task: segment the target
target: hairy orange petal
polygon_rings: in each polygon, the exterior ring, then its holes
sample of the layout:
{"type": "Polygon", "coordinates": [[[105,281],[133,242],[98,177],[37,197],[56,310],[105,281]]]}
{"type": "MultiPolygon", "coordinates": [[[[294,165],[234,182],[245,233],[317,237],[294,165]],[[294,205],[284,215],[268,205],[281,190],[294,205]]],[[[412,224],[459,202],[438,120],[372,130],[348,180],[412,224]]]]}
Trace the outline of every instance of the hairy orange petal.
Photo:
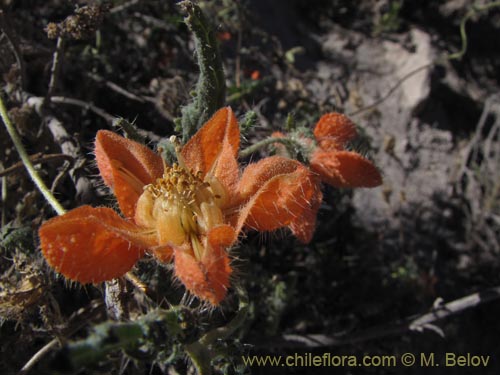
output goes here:
{"type": "Polygon", "coordinates": [[[284,138],[285,136],[284,132],[276,131],[271,134],[271,137],[276,138],[284,138]]]}
{"type": "Polygon", "coordinates": [[[314,130],[314,134],[321,148],[326,150],[343,149],[346,143],[353,139],[357,136],[356,128],[353,122],[345,115],[338,113],[329,113],[322,116],[316,125],[314,130]]]}
{"type": "Polygon", "coordinates": [[[288,226],[297,221],[302,219],[307,220],[303,216],[304,212],[309,209],[317,188],[316,184],[311,183],[311,172],[298,162],[291,160],[296,163],[294,172],[286,172],[270,178],[254,193],[252,197],[241,210],[237,221],[236,228],[238,232],[243,226],[262,231],[269,231],[288,226]]]}
{"type": "Polygon", "coordinates": [[[309,181],[310,187],[313,192],[312,196],[306,204],[306,209],[303,211],[301,216],[293,220],[289,226],[292,232],[297,239],[303,243],[310,243],[316,227],[316,223],[317,213],[322,201],[323,195],[321,191],[319,179],[311,174],[310,180],[309,181]]]}
{"type": "Polygon", "coordinates": [[[42,225],[39,231],[42,252],[48,263],[58,272],[62,273],[66,278],[84,283],[95,283],[121,276],[133,267],[136,262],[144,253],[144,249],[154,244],[156,239],[154,235],[144,234],[142,229],[129,221],[123,219],[110,208],[93,208],[89,206],[81,206],[61,216],[53,218],[42,225]]]}
{"type": "Polygon", "coordinates": [[[110,131],[102,130],[97,133],[95,145],[95,152],[97,164],[105,184],[111,188],[117,198],[121,211],[128,217],[133,217],[136,203],[143,190],[143,186],[153,182],[163,174],[163,163],[161,157],[153,152],[145,146],[120,136],[110,131]]]}
{"type": "Polygon", "coordinates": [[[153,255],[156,259],[163,263],[169,263],[172,261],[174,248],[172,246],[168,245],[160,245],[162,246],[158,246],[150,248],[149,250],[153,255]]]}
{"type": "Polygon", "coordinates": [[[236,194],[237,187],[239,180],[239,168],[238,163],[232,149],[232,147],[227,139],[224,141],[222,149],[218,157],[213,166],[213,170],[211,172],[221,184],[224,190],[224,196],[220,206],[223,209],[233,204],[234,200],[237,199],[236,194]]]}
{"type": "Polygon", "coordinates": [[[228,247],[234,244],[237,239],[237,234],[232,226],[224,224],[213,227],[208,233],[208,240],[209,244],[213,247],[228,247]]]}
{"type": "Polygon", "coordinates": [[[226,107],[217,111],[213,116],[186,144],[182,149],[181,154],[187,166],[195,171],[201,171],[204,175],[212,169],[214,163],[221,153],[225,144],[230,146],[228,151],[236,159],[239,150],[240,134],[238,124],[235,116],[230,107],[226,107]]]}
{"type": "Polygon", "coordinates": [[[112,160],[110,164],[113,168],[112,173],[114,185],[113,192],[118,202],[121,212],[128,218],[134,217],[136,208],[137,202],[143,191],[144,184],[129,172],[127,168],[117,161],[112,160]]]}
{"type": "Polygon", "coordinates": [[[208,235],[207,242],[207,247],[204,252],[202,259],[198,260],[193,256],[190,250],[180,247],[174,247],[174,254],[175,274],[192,294],[203,300],[210,302],[212,305],[217,306],[224,298],[230,283],[230,276],[232,272],[228,255],[225,248],[228,244],[233,243],[236,236],[234,230],[225,224],[224,226],[214,228],[208,235]]]}
{"type": "Polygon", "coordinates": [[[256,193],[264,184],[274,177],[294,172],[301,164],[294,160],[279,156],[273,156],[260,160],[259,162],[248,165],[244,171],[239,184],[238,190],[241,199],[245,200],[256,193]]]}
{"type": "Polygon", "coordinates": [[[382,183],[382,178],[378,170],[373,163],[356,152],[346,151],[329,151],[331,152],[316,151],[312,156],[310,165],[312,170],[319,174],[321,178],[324,182],[336,187],[344,188],[365,187],[376,187],[382,183]]]}

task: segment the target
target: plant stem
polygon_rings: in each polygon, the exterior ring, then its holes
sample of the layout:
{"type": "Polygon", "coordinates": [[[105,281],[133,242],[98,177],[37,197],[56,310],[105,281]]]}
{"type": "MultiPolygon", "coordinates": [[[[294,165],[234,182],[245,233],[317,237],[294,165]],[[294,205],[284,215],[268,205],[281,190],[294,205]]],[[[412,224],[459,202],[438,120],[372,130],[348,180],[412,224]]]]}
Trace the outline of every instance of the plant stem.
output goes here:
{"type": "Polygon", "coordinates": [[[214,356],[211,346],[213,344],[219,340],[225,340],[235,332],[246,320],[248,312],[248,296],[246,290],[240,286],[236,286],[236,291],[239,297],[239,305],[238,310],[234,318],[225,326],[216,328],[210,331],[197,341],[185,346],[185,350],[191,359],[197,371],[198,375],[212,375],[211,362],[214,356]]]}
{"type": "Polygon", "coordinates": [[[238,310],[234,318],[226,325],[215,329],[210,331],[202,337],[200,338],[199,343],[207,346],[212,344],[218,340],[224,340],[231,336],[236,330],[242,326],[246,319],[248,314],[248,306],[249,302],[247,293],[245,289],[238,285],[235,289],[239,296],[239,305],[238,310]]]}
{"type": "Polygon", "coordinates": [[[225,98],[225,80],[222,62],[216,38],[212,28],[209,22],[197,4],[191,1],[186,0],[178,3],[178,6],[186,12],[185,22],[194,35],[195,47],[200,73],[196,87],[196,93],[193,99],[192,103],[182,108],[182,117],[181,122],[183,143],[185,143],[217,110],[223,106],[225,98]]]}
{"type": "Polygon", "coordinates": [[[186,353],[187,353],[196,369],[197,375],[212,375],[211,366],[211,357],[209,349],[204,345],[198,341],[197,341],[183,347],[186,353]]]}
{"type": "Polygon", "coordinates": [[[470,9],[467,13],[462,19],[460,23],[460,33],[462,44],[460,51],[453,54],[451,54],[446,57],[448,60],[461,59],[465,54],[467,50],[468,42],[467,35],[465,27],[468,20],[478,13],[488,11],[496,7],[500,7],[500,1],[496,1],[488,4],[482,5],[472,5],[470,9]]]}
{"type": "Polygon", "coordinates": [[[58,215],[63,215],[66,211],[50,191],[45,184],[35,169],[23,145],[19,135],[10,120],[2,98],[0,96],[0,114],[4,123],[8,133],[13,142],[16,149],[19,154],[21,159],[31,178],[39,190],[58,215]]]}
{"type": "Polygon", "coordinates": [[[292,140],[288,138],[280,137],[271,137],[262,140],[246,148],[239,153],[239,158],[245,158],[249,156],[253,153],[264,147],[265,147],[274,143],[279,143],[284,144],[287,148],[299,145],[292,140]]]}

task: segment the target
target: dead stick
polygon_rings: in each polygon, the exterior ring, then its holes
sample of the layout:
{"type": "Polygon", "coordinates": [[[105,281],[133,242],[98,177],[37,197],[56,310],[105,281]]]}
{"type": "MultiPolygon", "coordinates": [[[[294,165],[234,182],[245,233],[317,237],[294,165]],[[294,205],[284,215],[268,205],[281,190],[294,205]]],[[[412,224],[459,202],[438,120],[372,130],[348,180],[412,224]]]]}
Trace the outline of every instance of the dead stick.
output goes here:
{"type": "MultiPolygon", "coordinates": [[[[45,155],[38,153],[29,157],[33,164],[40,164],[48,162],[63,160],[69,161],[70,163],[74,163],[74,159],[72,156],[63,154],[49,154],[45,155]]],[[[21,170],[25,170],[24,164],[22,162],[18,162],[11,166],[0,171],[0,177],[6,176],[13,173],[16,173],[21,170]]]]}
{"type": "Polygon", "coordinates": [[[137,4],[141,0],[132,0],[123,4],[116,6],[109,11],[110,14],[113,14],[118,13],[124,10],[137,4]]]}
{"type": "Polygon", "coordinates": [[[141,97],[130,92],[129,91],[113,82],[109,81],[97,74],[96,74],[88,72],[87,71],[86,76],[96,81],[96,82],[104,84],[105,86],[121,95],[122,95],[128,98],[128,99],[144,103],[146,100],[141,97]]]}
{"type": "Polygon", "coordinates": [[[80,147],[68,133],[62,123],[56,117],[46,117],[47,123],[47,127],[50,131],[55,141],[60,147],[63,153],[71,156],[75,158],[75,164],[70,171],[70,176],[75,186],[77,199],[81,202],[86,203],[92,202],[94,197],[93,185],[89,178],[79,173],[79,169],[82,168],[86,161],[81,151],[80,147]]]}
{"type": "Polygon", "coordinates": [[[260,344],[256,343],[259,347],[271,347],[275,348],[280,347],[313,348],[348,345],[367,341],[375,339],[380,339],[389,336],[400,335],[410,331],[421,331],[432,328],[433,323],[443,319],[457,314],[480,305],[500,298],[500,285],[489,289],[466,296],[437,307],[430,312],[416,317],[409,317],[403,321],[369,329],[365,331],[348,337],[319,334],[300,335],[290,334],[275,338],[266,338],[266,341],[260,344]]]}
{"type": "Polygon", "coordinates": [[[111,115],[102,109],[90,103],[78,99],[70,98],[59,96],[54,96],[50,98],[51,102],[55,103],[68,104],[78,106],[89,110],[106,120],[110,124],[114,121],[115,117],[111,115]]]}
{"type": "Polygon", "coordinates": [[[61,69],[62,61],[64,53],[65,39],[60,35],[57,40],[56,49],[53,55],[53,59],[51,69],[51,74],[48,89],[46,95],[44,99],[44,104],[47,104],[50,100],[50,99],[57,87],[59,78],[59,73],[61,69]]]}
{"type": "MultiPolygon", "coordinates": [[[[103,305],[101,300],[95,300],[90,302],[90,304],[70,316],[68,326],[62,334],[63,337],[67,338],[88,324],[89,320],[102,311],[101,309],[103,305]]],[[[37,363],[47,354],[53,349],[59,346],[62,341],[58,338],[54,338],[45,345],[30,358],[17,374],[18,375],[26,375],[33,367],[37,363]]]]}

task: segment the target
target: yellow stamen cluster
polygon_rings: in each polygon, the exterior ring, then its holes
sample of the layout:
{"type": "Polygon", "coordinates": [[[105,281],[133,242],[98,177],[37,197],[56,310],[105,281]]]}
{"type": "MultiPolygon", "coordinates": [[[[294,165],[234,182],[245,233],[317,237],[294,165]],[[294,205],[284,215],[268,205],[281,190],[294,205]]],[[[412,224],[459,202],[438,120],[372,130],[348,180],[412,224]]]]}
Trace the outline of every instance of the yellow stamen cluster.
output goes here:
{"type": "Polygon", "coordinates": [[[190,172],[176,164],[171,167],[166,166],[163,177],[156,180],[154,184],[147,185],[145,189],[151,193],[155,199],[162,198],[168,201],[176,200],[181,202],[186,207],[194,203],[196,199],[196,193],[203,188],[209,188],[210,185],[202,180],[201,176],[201,172],[195,173],[190,172]]]}
{"type": "Polygon", "coordinates": [[[156,229],[159,237],[159,243],[171,243],[175,245],[180,245],[189,240],[191,244],[196,258],[200,259],[203,254],[203,250],[206,245],[202,243],[205,239],[201,237],[207,234],[209,230],[215,226],[223,223],[223,215],[219,206],[223,193],[217,183],[212,184],[203,180],[201,172],[195,173],[175,163],[172,167],[165,166],[164,175],[152,184],[145,186],[144,191],[139,200],[137,206],[136,220],[142,224],[156,229]]]}

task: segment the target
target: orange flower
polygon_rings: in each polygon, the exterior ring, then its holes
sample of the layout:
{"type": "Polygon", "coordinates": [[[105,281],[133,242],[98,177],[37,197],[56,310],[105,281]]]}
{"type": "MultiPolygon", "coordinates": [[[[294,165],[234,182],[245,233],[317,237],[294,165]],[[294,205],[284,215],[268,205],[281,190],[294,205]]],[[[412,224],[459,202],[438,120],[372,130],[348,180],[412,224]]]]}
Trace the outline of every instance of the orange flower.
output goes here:
{"type": "Polygon", "coordinates": [[[250,77],[251,79],[255,81],[255,80],[259,80],[261,76],[261,74],[259,70],[255,70],[251,72],[250,77]]]}
{"type": "Polygon", "coordinates": [[[216,306],[225,298],[232,270],[227,250],[237,241],[238,234],[245,228],[268,231],[288,226],[303,241],[307,241],[312,234],[308,220],[314,219],[316,201],[322,199],[315,178],[308,168],[296,161],[278,156],[267,158],[248,166],[240,176],[237,160],[240,136],[238,124],[230,107],[220,110],[198,131],[178,153],[178,163],[168,167],[160,157],[144,146],[107,131],[98,131],[95,146],[95,153],[98,167],[105,184],[113,190],[124,218],[110,208],[82,206],[44,223],[39,230],[42,251],[49,264],[67,278],[84,283],[95,283],[122,276],[147,252],[164,262],[173,261],[175,275],[193,295],[216,306]]]}
{"type": "MultiPolygon", "coordinates": [[[[298,136],[306,149],[312,149],[309,156],[309,166],[317,178],[310,178],[311,183],[316,183],[315,194],[311,197],[308,208],[303,214],[303,222],[299,225],[292,223],[290,228],[297,238],[306,243],[310,241],[314,232],[317,213],[322,200],[320,185],[321,181],[336,187],[343,188],[366,187],[376,187],[382,183],[381,175],[373,163],[356,152],[345,150],[346,144],[357,136],[355,125],[345,115],[338,113],[330,113],[322,116],[316,125],[314,131],[316,144],[309,138],[298,136]]],[[[283,144],[275,143],[278,153],[287,154],[286,149],[283,144]]],[[[272,137],[286,137],[282,132],[273,132],[272,137]]]]}
{"type": "Polygon", "coordinates": [[[379,186],[382,182],[382,178],[378,170],[373,163],[358,153],[353,151],[346,151],[345,147],[347,143],[357,137],[357,133],[354,123],[346,116],[339,113],[330,113],[322,116],[315,127],[314,133],[318,146],[313,152],[310,159],[310,168],[319,175],[324,182],[333,186],[343,188],[368,187],[374,187],[379,186]]]}
{"type": "MultiPolygon", "coordinates": [[[[339,188],[372,187],[379,186],[382,182],[382,178],[378,170],[373,163],[358,153],[353,151],[347,151],[345,148],[348,143],[358,136],[354,123],[345,115],[338,113],[329,113],[322,116],[314,128],[314,134],[316,142],[309,156],[309,162],[311,170],[315,172],[323,182],[339,188]]],[[[299,137],[306,147],[311,149],[312,142],[309,138],[299,137]]],[[[275,144],[280,153],[286,151],[283,145],[275,144]]],[[[285,135],[279,131],[272,134],[273,137],[284,137],[285,135]]]]}
{"type": "Polygon", "coordinates": [[[216,36],[219,41],[226,41],[230,40],[232,36],[230,32],[226,31],[218,32],[216,36]]]}

